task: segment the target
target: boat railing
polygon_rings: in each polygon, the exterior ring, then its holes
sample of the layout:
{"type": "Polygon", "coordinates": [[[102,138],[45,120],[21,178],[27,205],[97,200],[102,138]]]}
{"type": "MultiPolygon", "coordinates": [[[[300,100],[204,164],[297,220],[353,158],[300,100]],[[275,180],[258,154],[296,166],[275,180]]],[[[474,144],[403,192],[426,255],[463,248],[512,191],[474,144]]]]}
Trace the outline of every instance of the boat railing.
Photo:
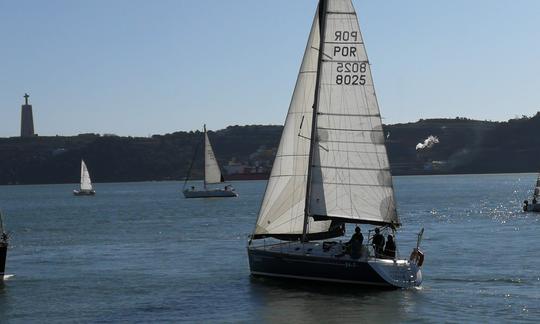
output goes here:
{"type": "MultiPolygon", "coordinates": [[[[310,253],[312,248],[307,247],[303,244],[299,248],[299,241],[276,241],[271,238],[265,238],[259,241],[259,244],[252,244],[252,248],[261,249],[264,251],[270,251],[282,253],[289,253],[294,250],[300,252],[300,248],[303,253],[310,253]]],[[[338,257],[349,254],[346,242],[338,241],[326,241],[318,242],[325,253],[331,251],[333,252],[332,256],[338,257]],[[325,244],[330,244],[337,247],[337,249],[328,249],[325,251],[325,244]]],[[[396,247],[396,253],[394,257],[388,257],[383,254],[377,255],[375,251],[375,248],[372,243],[362,244],[362,250],[360,258],[364,259],[374,260],[378,259],[395,260],[399,259],[399,248],[396,247]]]]}

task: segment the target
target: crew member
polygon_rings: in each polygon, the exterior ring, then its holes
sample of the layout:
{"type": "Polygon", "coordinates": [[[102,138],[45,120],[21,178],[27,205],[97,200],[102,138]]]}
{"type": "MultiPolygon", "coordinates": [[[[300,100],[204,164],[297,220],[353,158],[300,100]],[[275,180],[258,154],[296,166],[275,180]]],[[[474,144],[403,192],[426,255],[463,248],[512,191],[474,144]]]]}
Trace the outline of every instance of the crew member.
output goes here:
{"type": "Polygon", "coordinates": [[[383,253],[384,249],[385,241],[384,235],[380,234],[380,229],[378,228],[375,229],[375,234],[373,237],[372,241],[374,248],[376,257],[380,257],[383,253]]]}
{"type": "Polygon", "coordinates": [[[384,253],[386,256],[386,257],[394,259],[396,254],[396,246],[392,235],[388,235],[387,238],[387,240],[385,248],[384,253]]]}
{"type": "Polygon", "coordinates": [[[356,226],[355,231],[355,232],[348,243],[348,245],[350,253],[351,258],[356,259],[360,257],[362,253],[363,233],[362,235],[360,227],[356,226]]]}

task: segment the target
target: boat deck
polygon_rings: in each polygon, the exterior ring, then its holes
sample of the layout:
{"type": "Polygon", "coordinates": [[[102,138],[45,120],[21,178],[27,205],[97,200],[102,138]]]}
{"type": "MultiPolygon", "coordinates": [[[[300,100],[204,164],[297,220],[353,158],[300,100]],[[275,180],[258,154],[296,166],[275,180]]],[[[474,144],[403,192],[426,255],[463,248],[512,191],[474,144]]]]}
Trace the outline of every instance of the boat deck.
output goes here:
{"type": "Polygon", "coordinates": [[[300,256],[317,257],[327,259],[331,258],[334,259],[346,261],[350,260],[351,261],[372,262],[394,264],[406,264],[410,261],[403,259],[379,258],[375,256],[375,252],[373,246],[369,244],[363,244],[360,258],[353,258],[345,252],[345,243],[338,241],[329,241],[319,242],[315,241],[306,243],[298,242],[285,242],[269,244],[264,244],[255,246],[251,246],[248,248],[269,252],[292,255],[300,256]]]}

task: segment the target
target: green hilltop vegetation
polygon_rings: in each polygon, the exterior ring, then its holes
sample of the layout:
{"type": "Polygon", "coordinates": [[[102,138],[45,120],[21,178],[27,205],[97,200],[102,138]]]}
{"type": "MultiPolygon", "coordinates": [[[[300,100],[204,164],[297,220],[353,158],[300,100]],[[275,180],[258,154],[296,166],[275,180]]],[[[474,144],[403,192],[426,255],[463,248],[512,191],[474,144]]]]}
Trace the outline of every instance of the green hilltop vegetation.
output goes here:
{"type": "MultiPolygon", "coordinates": [[[[25,184],[74,183],[79,181],[81,157],[85,160],[89,168],[94,182],[148,181],[153,180],[184,180],[196,150],[196,158],[193,165],[193,177],[201,179],[204,165],[202,145],[203,133],[197,132],[177,132],[170,134],[147,137],[121,137],[113,135],[85,134],[67,137],[62,136],[23,138],[16,137],[0,138],[0,184],[25,184]]],[[[447,119],[426,119],[411,123],[384,126],[393,175],[421,174],[535,172],[540,170],[540,112],[532,117],[525,116],[504,122],[480,121],[463,118],[447,119]],[[440,141],[431,148],[416,150],[416,145],[431,135],[436,136],[440,141]]],[[[239,161],[251,161],[254,152],[264,149],[274,151],[279,142],[282,126],[249,125],[245,126],[230,126],[224,129],[209,133],[217,158],[222,166],[232,159],[239,161]]],[[[258,163],[271,165],[273,155],[260,156],[258,163]]]]}

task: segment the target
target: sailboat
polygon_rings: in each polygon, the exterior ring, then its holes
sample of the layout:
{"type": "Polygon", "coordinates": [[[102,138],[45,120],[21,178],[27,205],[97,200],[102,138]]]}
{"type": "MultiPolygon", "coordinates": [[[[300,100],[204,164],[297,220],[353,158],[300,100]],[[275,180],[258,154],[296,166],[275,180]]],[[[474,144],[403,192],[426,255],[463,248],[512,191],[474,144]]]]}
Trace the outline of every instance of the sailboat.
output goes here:
{"type": "MultiPolygon", "coordinates": [[[[237,194],[234,188],[230,185],[226,185],[223,189],[219,188],[208,188],[209,184],[223,183],[224,179],[222,175],[211,144],[206,129],[206,125],[204,125],[204,151],[205,157],[204,180],[204,186],[203,190],[198,190],[193,186],[187,189],[187,182],[188,182],[193,162],[189,169],[188,174],[184,183],[183,193],[186,198],[199,198],[222,197],[237,197],[237,194]]],[[[196,153],[195,151],[194,158],[195,160],[196,153]]]]}
{"type": "Polygon", "coordinates": [[[95,195],[96,192],[93,188],[91,181],[90,175],[84,160],[81,160],[81,175],[80,186],[79,190],[75,190],[74,189],[73,194],[77,196],[84,196],[95,195]]]}
{"type": "Polygon", "coordinates": [[[5,271],[5,267],[7,255],[8,241],[9,238],[7,233],[5,232],[1,211],[0,214],[0,280],[3,280],[5,271]]]}
{"type": "Polygon", "coordinates": [[[307,44],[276,156],[255,226],[247,247],[251,276],[266,276],[342,283],[406,288],[420,285],[422,281],[421,268],[424,256],[419,247],[423,230],[418,235],[417,245],[409,258],[400,258],[395,246],[387,242],[382,253],[376,253],[370,233],[364,242],[362,234],[348,242],[334,239],[345,236],[346,224],[356,224],[358,233],[362,233],[358,225],[376,227],[394,238],[401,224],[396,211],[393,187],[380,114],[369,65],[355,10],[350,0],[320,0],[307,44]]]}
{"type": "Polygon", "coordinates": [[[536,181],[536,185],[534,190],[533,197],[531,203],[527,200],[524,201],[523,210],[526,212],[540,212],[540,204],[539,200],[540,192],[540,174],[539,174],[536,181]]]}

